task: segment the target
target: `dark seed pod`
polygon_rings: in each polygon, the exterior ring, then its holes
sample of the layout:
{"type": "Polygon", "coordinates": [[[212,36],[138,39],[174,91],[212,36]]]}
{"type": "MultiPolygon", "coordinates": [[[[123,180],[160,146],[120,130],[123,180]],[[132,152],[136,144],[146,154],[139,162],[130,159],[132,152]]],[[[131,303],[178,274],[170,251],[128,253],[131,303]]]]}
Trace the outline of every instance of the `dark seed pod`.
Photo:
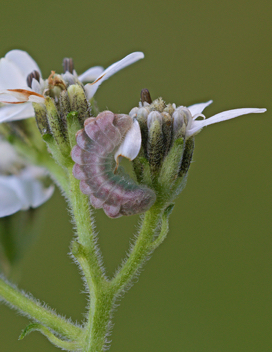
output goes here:
{"type": "Polygon", "coordinates": [[[156,197],[154,191],[144,186],[136,184],[128,175],[123,173],[119,170],[115,173],[114,153],[120,145],[126,134],[133,124],[133,119],[128,115],[113,114],[111,111],[104,111],[95,118],[89,118],[85,121],[84,128],[78,132],[76,136],[77,144],[72,151],[72,158],[75,162],[73,173],[75,177],[80,180],[80,188],[83,193],[89,195],[91,204],[96,208],[103,208],[105,212],[109,217],[116,218],[125,215],[131,215],[141,213],[146,211],[154,204],[156,197]]]}

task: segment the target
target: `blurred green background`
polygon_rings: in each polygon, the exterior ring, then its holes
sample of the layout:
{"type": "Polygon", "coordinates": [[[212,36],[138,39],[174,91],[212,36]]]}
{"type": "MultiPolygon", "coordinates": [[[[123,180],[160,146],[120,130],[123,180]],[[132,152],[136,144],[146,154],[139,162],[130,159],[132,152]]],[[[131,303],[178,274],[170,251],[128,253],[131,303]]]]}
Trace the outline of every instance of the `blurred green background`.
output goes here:
{"type": "MultiPolygon", "coordinates": [[[[215,103],[204,111],[207,116],[229,109],[243,107],[267,107],[269,112],[261,115],[250,115],[208,127],[197,136],[194,160],[190,170],[187,186],[178,199],[170,223],[170,233],[167,239],[148,262],[137,283],[125,296],[115,314],[111,351],[150,351],[213,352],[272,351],[271,316],[272,271],[271,200],[271,138],[272,116],[271,73],[272,1],[238,0],[221,1],[211,0],[127,1],[123,0],[105,1],[34,1],[11,0],[1,5],[1,58],[8,51],[15,48],[27,50],[38,63],[46,78],[52,69],[60,72],[63,57],[73,57],[78,74],[93,65],[107,66],[133,51],[140,50],[146,54],[145,59],[122,71],[103,84],[96,95],[100,108],[126,113],[138,103],[140,90],[145,87],[149,89],[153,98],[161,96],[167,101],[186,106],[213,99],[215,103]]],[[[83,318],[85,299],[84,289],[76,267],[67,254],[73,234],[65,202],[56,191],[53,198],[43,206],[45,213],[38,238],[21,263],[19,286],[63,313],[78,321],[83,318]]],[[[97,211],[97,224],[99,239],[109,274],[113,273],[128,249],[129,240],[137,224],[138,216],[109,220],[102,211],[97,211]]],[[[57,351],[41,334],[35,332],[20,342],[18,337],[28,320],[2,305],[0,309],[0,351],[4,352],[57,351]]]]}

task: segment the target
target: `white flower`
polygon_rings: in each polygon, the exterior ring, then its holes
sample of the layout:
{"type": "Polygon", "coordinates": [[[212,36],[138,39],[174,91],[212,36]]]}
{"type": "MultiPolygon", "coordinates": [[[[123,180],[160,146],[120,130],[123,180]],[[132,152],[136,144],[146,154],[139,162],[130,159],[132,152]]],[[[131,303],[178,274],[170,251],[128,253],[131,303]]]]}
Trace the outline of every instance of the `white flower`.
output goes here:
{"type": "Polygon", "coordinates": [[[188,108],[181,106],[175,109],[175,111],[173,114],[174,121],[174,125],[178,123],[181,118],[186,125],[186,136],[187,138],[198,133],[204,127],[216,123],[234,118],[243,115],[253,113],[262,113],[266,111],[263,107],[262,109],[258,108],[243,108],[230,110],[219,113],[207,119],[205,117],[202,113],[204,109],[212,103],[212,100],[205,103],[200,103],[189,106],[188,108]],[[203,117],[203,120],[195,120],[199,117],[203,117]]]}
{"type": "Polygon", "coordinates": [[[18,155],[10,144],[0,139],[0,151],[1,155],[0,160],[0,217],[8,216],[20,210],[25,210],[38,207],[50,198],[54,190],[54,186],[45,187],[42,181],[46,175],[46,171],[42,168],[28,164],[22,159],[18,155]]]}
{"type": "MultiPolygon", "coordinates": [[[[90,99],[93,97],[97,90],[99,86],[102,82],[110,77],[122,69],[138,61],[139,60],[144,58],[144,54],[141,52],[135,52],[126,56],[126,57],[110,66],[97,77],[95,81],[84,86],[86,92],[87,98],[90,99]]],[[[80,75],[79,78],[81,77],[80,75]]]]}
{"type": "MultiPolygon", "coordinates": [[[[41,76],[41,71],[36,63],[26,52],[19,50],[12,50],[6,54],[6,56],[0,60],[0,103],[9,104],[0,107],[0,123],[3,122],[24,119],[35,115],[34,111],[31,102],[43,103],[44,99],[44,94],[48,86],[48,80],[43,80],[41,76]],[[27,84],[27,77],[35,70],[36,74],[31,81],[31,88],[27,84]]],[[[120,70],[143,58],[144,54],[140,52],[134,52],[123,59],[110,66],[104,72],[102,67],[98,66],[89,69],[78,77],[75,70],[73,73],[67,72],[60,77],[69,84],[74,84],[77,80],[81,82],[87,82],[94,81],[93,83],[89,83],[84,86],[86,95],[88,99],[92,98],[102,82],[120,70]]]]}

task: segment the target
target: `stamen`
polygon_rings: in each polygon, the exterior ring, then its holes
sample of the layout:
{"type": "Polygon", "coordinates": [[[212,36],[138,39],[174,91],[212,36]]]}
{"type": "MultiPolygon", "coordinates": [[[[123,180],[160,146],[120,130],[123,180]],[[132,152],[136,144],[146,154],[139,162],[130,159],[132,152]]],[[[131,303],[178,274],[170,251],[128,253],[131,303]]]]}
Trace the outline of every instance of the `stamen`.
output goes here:
{"type": "Polygon", "coordinates": [[[36,79],[39,83],[40,77],[40,75],[38,71],[35,70],[28,75],[26,81],[27,79],[27,83],[28,87],[32,88],[32,83],[33,79],[36,79]]]}
{"type": "Polygon", "coordinates": [[[153,103],[152,102],[152,101],[149,90],[147,89],[142,89],[141,94],[141,101],[143,105],[145,101],[146,102],[149,104],[153,103]]]}
{"type": "Polygon", "coordinates": [[[64,58],[63,61],[63,69],[65,74],[67,71],[71,73],[72,75],[74,68],[74,63],[72,58],[64,58]]]}

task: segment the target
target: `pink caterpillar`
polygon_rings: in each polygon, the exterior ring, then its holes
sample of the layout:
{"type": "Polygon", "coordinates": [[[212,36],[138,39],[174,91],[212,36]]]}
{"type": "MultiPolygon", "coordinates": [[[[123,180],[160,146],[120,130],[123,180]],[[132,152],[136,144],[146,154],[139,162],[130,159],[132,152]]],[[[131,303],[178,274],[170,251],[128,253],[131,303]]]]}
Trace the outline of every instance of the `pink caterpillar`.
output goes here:
{"type": "Polygon", "coordinates": [[[75,163],[73,171],[74,177],[80,180],[80,189],[84,194],[89,195],[91,204],[96,208],[103,208],[106,214],[113,219],[124,215],[131,215],[141,213],[146,211],[154,204],[156,197],[154,191],[146,187],[136,184],[130,177],[119,170],[115,173],[114,153],[120,145],[126,134],[133,124],[133,119],[128,115],[115,114],[109,111],[104,111],[95,118],[89,118],[85,121],[84,128],[78,132],[76,136],[77,144],[72,151],[72,158],[75,163]]]}

